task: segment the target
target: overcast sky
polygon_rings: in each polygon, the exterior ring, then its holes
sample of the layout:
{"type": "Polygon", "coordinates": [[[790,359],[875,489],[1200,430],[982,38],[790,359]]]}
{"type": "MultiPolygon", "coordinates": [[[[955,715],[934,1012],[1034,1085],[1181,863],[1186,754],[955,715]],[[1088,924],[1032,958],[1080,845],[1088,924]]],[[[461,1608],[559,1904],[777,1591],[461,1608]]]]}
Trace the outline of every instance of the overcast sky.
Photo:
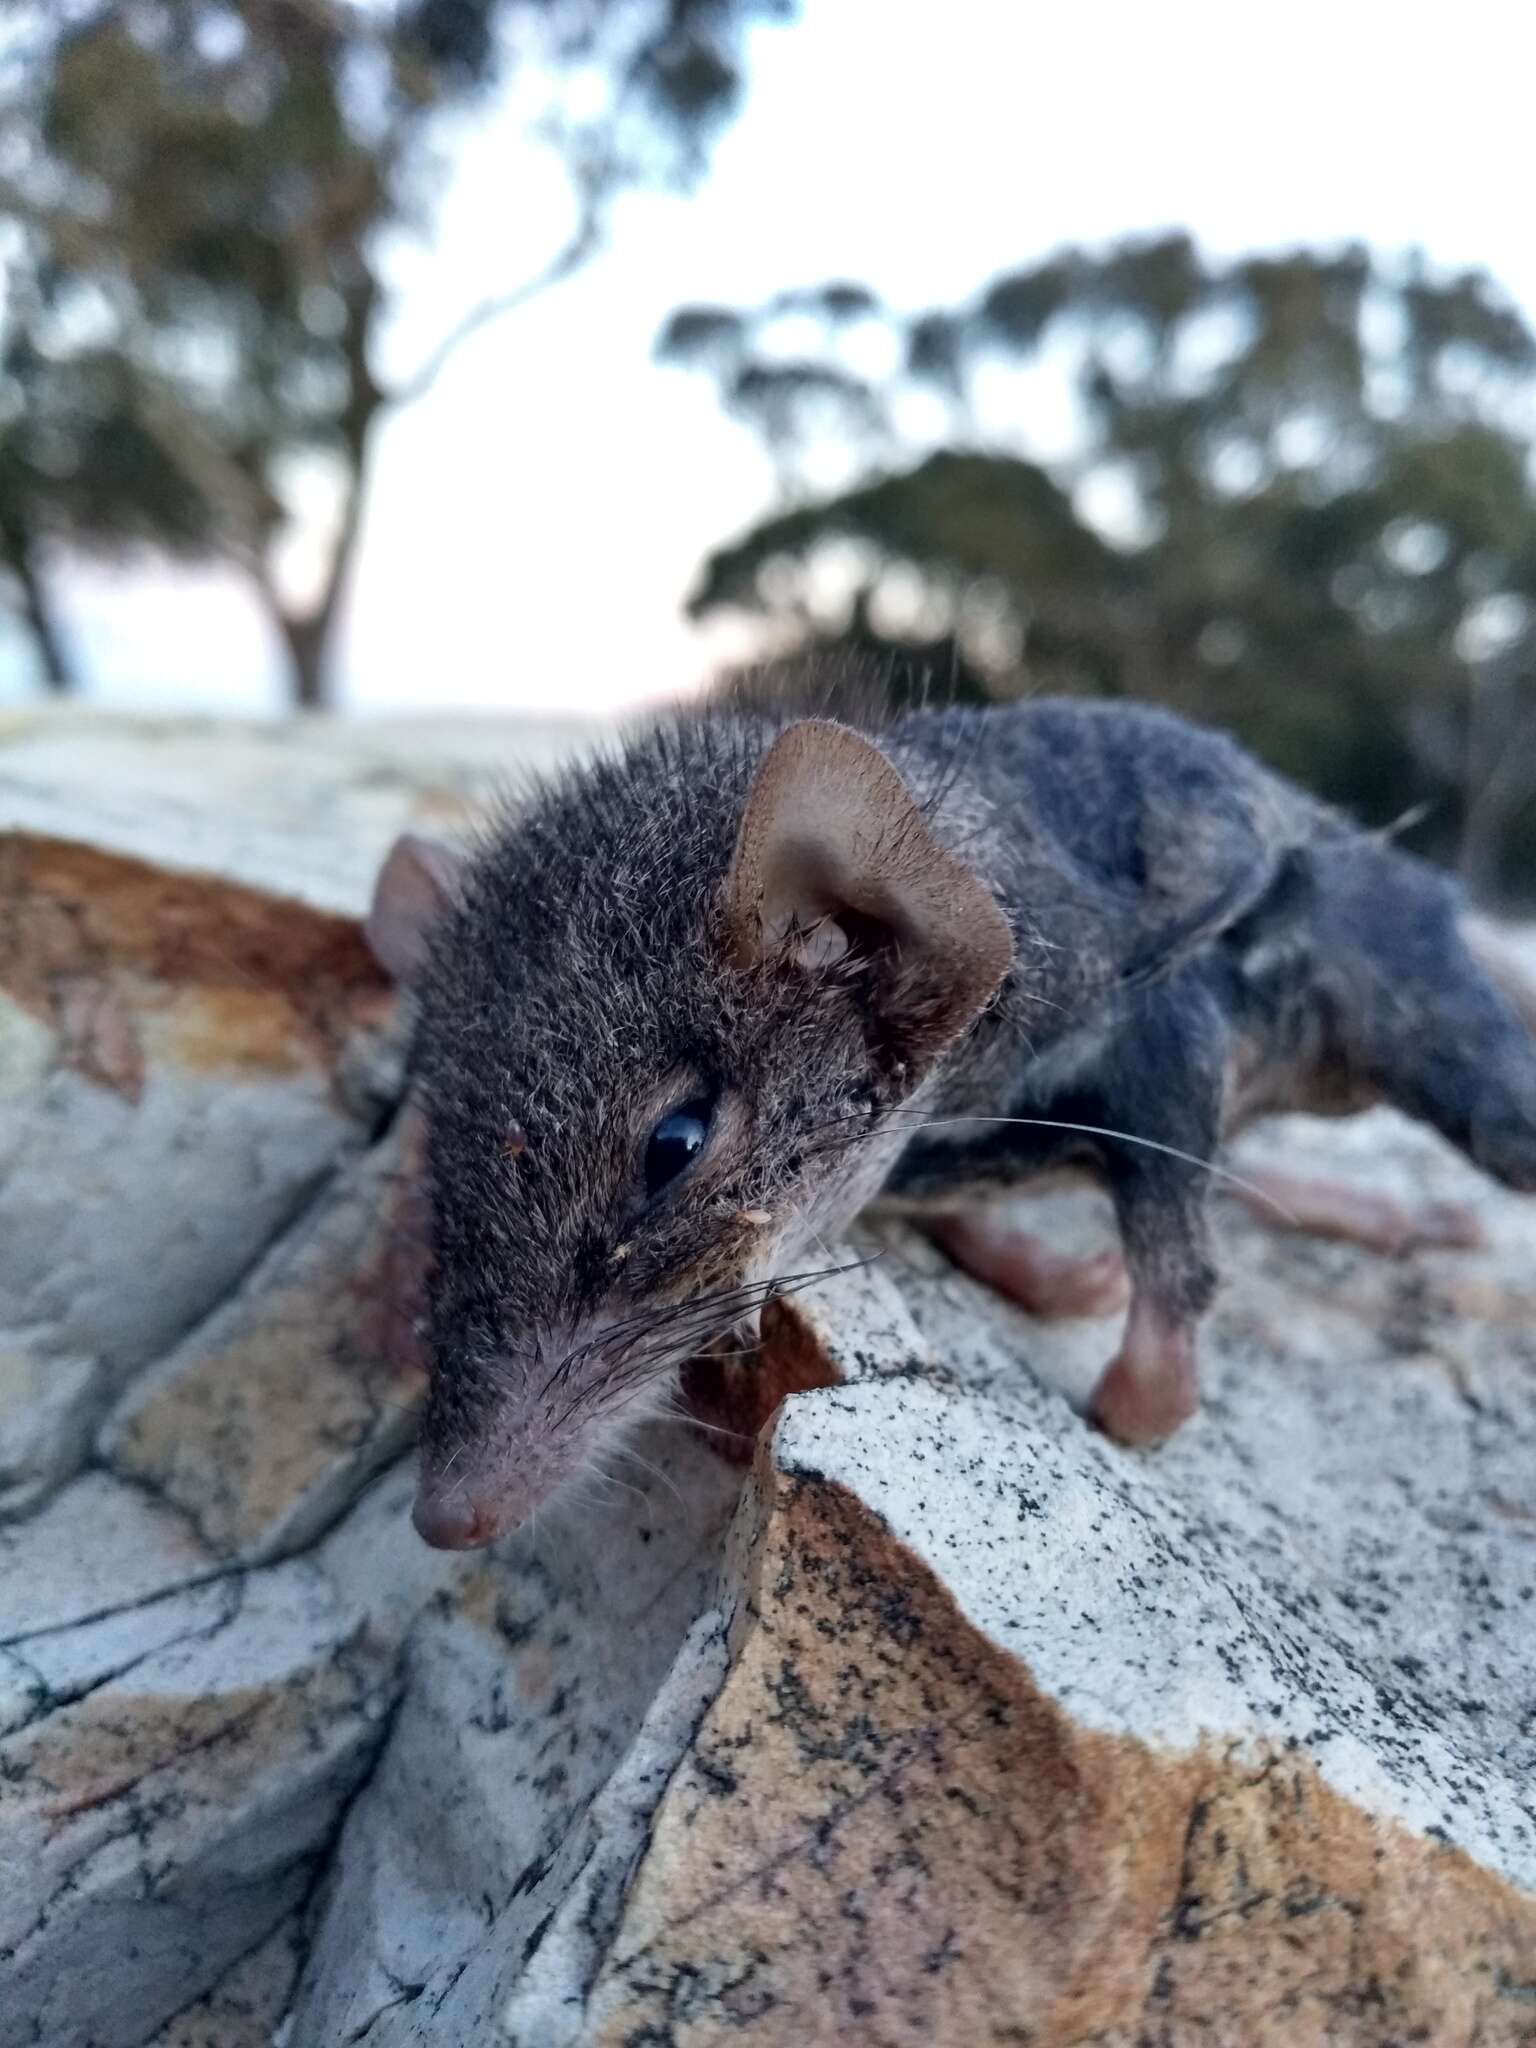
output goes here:
{"type": "MultiPolygon", "coordinates": [[[[587,273],[468,343],[426,400],[388,426],[340,659],[345,701],[358,710],[461,706],[599,711],[695,681],[713,652],[679,615],[702,553],[767,508],[770,476],[750,437],[720,415],[705,381],[653,365],[650,344],[669,310],[688,299],[751,303],[784,286],[850,276],[909,306],[967,295],[990,275],[1060,244],[1184,224],[1214,252],[1360,237],[1388,251],[1420,244],[1437,262],[1488,266],[1536,318],[1531,138],[1536,12],[1525,0],[1463,0],[1456,7],[1303,0],[1283,10],[1206,4],[1039,6],[1022,0],[804,0],[800,24],[753,34],[750,96],[693,199],[633,198],[618,213],[612,247],[587,273]],[[593,603],[593,557],[605,596],[593,603]]],[[[61,595],[100,702],[159,708],[276,709],[276,664],[239,592],[219,575],[75,572],[61,595]]],[[[562,197],[504,115],[491,108],[464,137],[432,250],[402,259],[387,368],[406,369],[460,310],[533,268],[559,235],[562,197]]],[[[0,671],[0,702],[18,701],[22,686],[10,666],[0,671]]]]}

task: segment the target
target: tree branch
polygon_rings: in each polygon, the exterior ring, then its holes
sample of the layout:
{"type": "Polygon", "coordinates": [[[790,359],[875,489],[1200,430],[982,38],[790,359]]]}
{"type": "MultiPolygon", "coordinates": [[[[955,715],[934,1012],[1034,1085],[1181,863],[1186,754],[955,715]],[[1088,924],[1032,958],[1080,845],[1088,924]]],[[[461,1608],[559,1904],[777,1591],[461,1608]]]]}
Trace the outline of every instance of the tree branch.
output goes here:
{"type": "Polygon", "coordinates": [[[588,203],[574,234],[544,268],[518,286],[484,300],[443,336],[414,374],[385,396],[385,403],[393,408],[413,404],[429,390],[457,349],[484,326],[515,310],[573,274],[593,256],[601,239],[598,207],[588,203]]]}

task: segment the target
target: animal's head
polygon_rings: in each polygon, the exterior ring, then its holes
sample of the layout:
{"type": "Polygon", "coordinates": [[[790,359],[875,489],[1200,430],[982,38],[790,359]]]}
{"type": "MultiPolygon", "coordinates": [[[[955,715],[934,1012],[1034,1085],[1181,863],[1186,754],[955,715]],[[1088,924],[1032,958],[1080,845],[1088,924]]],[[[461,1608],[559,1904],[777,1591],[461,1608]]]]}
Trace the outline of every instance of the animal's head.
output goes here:
{"type": "Polygon", "coordinates": [[[538,797],[458,870],[420,841],[397,846],[381,877],[369,930],[382,957],[420,996],[417,1079],[428,1128],[431,1384],[415,1520],[428,1541],[457,1548],[487,1541],[524,1520],[567,1476],[594,1461],[615,1429],[672,1389],[677,1365],[732,1329],[749,1329],[774,1289],[827,1263],[825,1246],[877,1188],[904,1137],[894,1110],[911,1098],[993,997],[1013,959],[1010,927],[986,885],[936,837],[923,808],[876,745],[842,726],[810,719],[773,731],[722,719],[662,730],[538,797]]]}

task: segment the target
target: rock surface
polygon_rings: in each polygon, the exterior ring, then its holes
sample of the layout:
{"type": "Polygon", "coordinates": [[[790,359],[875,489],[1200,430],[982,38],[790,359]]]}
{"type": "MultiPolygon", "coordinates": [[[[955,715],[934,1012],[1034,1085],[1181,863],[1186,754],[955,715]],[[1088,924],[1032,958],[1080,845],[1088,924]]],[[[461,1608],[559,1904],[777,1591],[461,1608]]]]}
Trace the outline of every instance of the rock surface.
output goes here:
{"type": "MultiPolygon", "coordinates": [[[[0,2047],[568,2048],[568,2044],[1157,2044],[1536,2045],[1536,1207],[1492,1190],[1434,1140],[1390,1117],[1270,1126],[1253,1154],[1479,1204],[1487,1247],[1391,1260],[1222,1215],[1227,1285],[1206,1341],[1206,1410],[1161,1453],[1124,1453],[1086,1430],[1074,1408],[1114,1339],[1112,1322],[1046,1326],[996,1302],[904,1227],[871,1224],[852,1251],[872,1262],[775,1311],[764,1369],[692,1385],[714,1428],[756,1427],[788,1391],[748,1470],[716,1454],[732,1440],[656,1423],[578,1500],[485,1557],[431,1554],[408,1528],[408,1443],[419,1376],[407,1319],[388,1311],[401,1175],[390,998],[356,942],[369,872],[392,832],[484,800],[495,762],[545,754],[564,735],[312,727],[267,731],[46,719],[0,728],[0,1699],[0,2047]]],[[[1091,1197],[1031,1203],[1039,1228],[1080,1244],[1107,1226],[1091,1197]]]]}

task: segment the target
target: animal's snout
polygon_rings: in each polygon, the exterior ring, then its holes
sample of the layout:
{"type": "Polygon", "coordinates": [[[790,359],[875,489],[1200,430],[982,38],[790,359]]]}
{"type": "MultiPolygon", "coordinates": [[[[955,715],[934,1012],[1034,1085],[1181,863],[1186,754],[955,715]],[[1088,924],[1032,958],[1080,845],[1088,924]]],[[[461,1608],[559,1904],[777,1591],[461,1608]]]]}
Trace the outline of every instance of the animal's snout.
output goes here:
{"type": "Polygon", "coordinates": [[[485,1416],[479,1431],[455,1431],[445,1444],[429,1423],[420,1456],[413,1524],[428,1545],[441,1549],[462,1550],[482,1547],[517,1529],[559,1489],[578,1461],[580,1432],[555,1429],[542,1408],[525,1405],[485,1416]]]}
{"type": "Polygon", "coordinates": [[[495,1540],[510,1525],[506,1514],[467,1486],[436,1483],[424,1475],[418,1486],[413,1512],[413,1523],[419,1535],[432,1547],[448,1550],[465,1550],[481,1547],[495,1540]]]}

